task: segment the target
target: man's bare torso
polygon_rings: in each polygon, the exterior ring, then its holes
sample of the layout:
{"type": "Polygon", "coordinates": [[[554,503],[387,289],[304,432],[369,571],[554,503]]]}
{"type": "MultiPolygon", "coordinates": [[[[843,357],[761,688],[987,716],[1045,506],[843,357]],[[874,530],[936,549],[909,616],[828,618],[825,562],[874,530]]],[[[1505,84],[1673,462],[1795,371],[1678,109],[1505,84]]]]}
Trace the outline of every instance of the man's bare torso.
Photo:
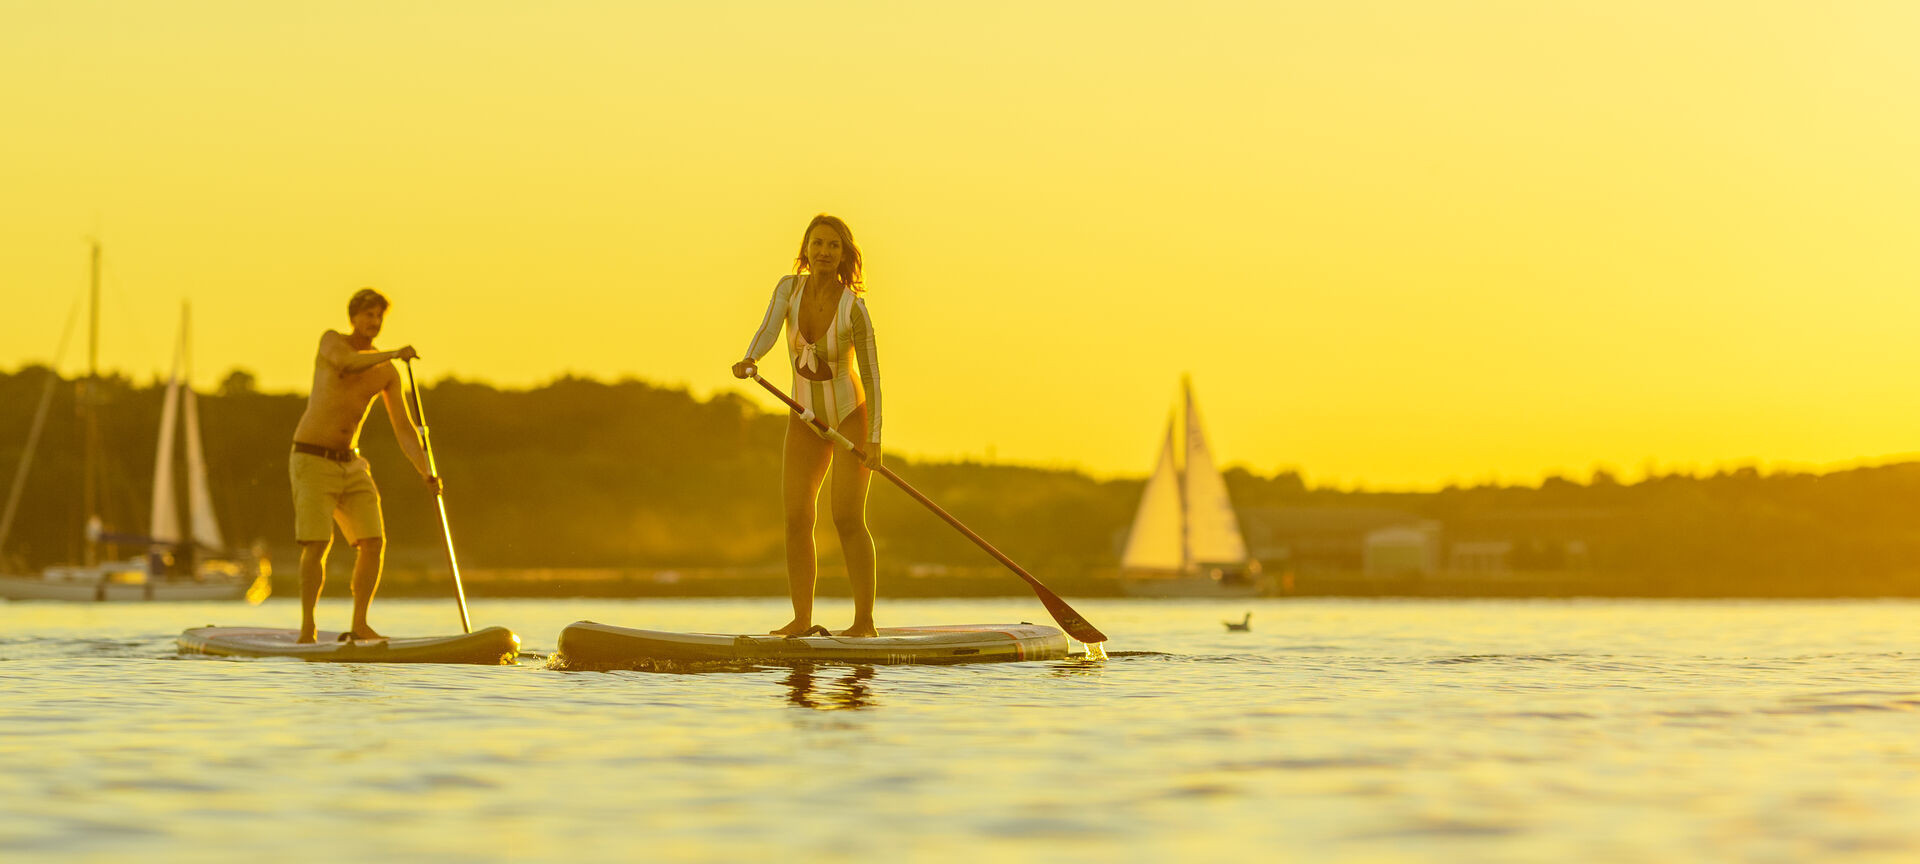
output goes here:
{"type": "MultiPolygon", "coordinates": [[[[347,451],[355,446],[372,400],[397,379],[397,374],[391,362],[383,362],[365,370],[344,373],[328,361],[324,354],[316,352],[312,386],[307,406],[294,432],[294,441],[347,451]]],[[[346,339],[345,334],[331,333],[333,337],[346,339]]]]}

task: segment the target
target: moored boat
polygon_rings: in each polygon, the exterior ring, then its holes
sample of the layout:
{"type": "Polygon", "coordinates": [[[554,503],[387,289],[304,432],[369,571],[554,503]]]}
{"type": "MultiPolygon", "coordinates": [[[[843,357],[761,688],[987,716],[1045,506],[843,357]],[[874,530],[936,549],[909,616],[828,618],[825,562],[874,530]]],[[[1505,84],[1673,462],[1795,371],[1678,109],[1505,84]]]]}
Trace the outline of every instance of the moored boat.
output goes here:
{"type": "MultiPolygon", "coordinates": [[[[152,489],[151,520],[145,534],[108,531],[100,517],[105,475],[99,429],[98,372],[92,359],[78,395],[84,433],[84,472],[81,495],[85,524],[85,554],[82,563],[50,566],[38,574],[0,575],[0,598],[15,600],[136,601],[264,600],[270,592],[270,564],[260,551],[237,552],[227,546],[214,513],[202,443],[196,395],[190,383],[188,319],[184,308],[178,345],[161,412],[152,489]],[[176,430],[183,432],[187,521],[183,527],[174,470],[176,430]]],[[[28,447],[24,450],[0,529],[1,545],[16,507],[48,400],[44,399],[28,447]]],[[[93,249],[92,306],[98,316],[99,248],[93,249]]]]}
{"type": "Polygon", "coordinates": [[[1156,468],[1143,493],[1122,554],[1120,584],[1128,596],[1161,597],[1242,597],[1267,593],[1259,562],[1249,555],[1223,477],[1214,462],[1199,417],[1190,380],[1182,378],[1182,410],[1170,417],[1156,468]]]}

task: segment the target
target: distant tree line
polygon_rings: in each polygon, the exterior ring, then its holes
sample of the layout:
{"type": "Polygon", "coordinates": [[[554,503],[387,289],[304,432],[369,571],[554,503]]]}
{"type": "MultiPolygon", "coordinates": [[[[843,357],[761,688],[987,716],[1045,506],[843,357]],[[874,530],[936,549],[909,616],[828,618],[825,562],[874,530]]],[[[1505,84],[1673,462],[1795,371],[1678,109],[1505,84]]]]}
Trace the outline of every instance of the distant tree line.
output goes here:
{"type": "Polygon", "coordinates": [[[1639,596],[1920,596],[1920,463],[1902,463],[1825,473],[1785,472],[1765,474],[1750,466],[1704,474],[1670,473],[1628,484],[1601,470],[1587,483],[1551,476],[1536,486],[1451,486],[1436,492],[1403,493],[1312,489],[1290,472],[1265,479],[1236,468],[1225,475],[1237,509],[1283,506],[1396,509],[1440,523],[1446,540],[1501,540],[1514,544],[1513,567],[1520,571],[1577,568],[1604,575],[1603,592],[1639,596]],[[1576,541],[1584,552],[1579,562],[1567,560],[1563,551],[1576,541]]]}
{"type": "MultiPolygon", "coordinates": [[[[447,379],[428,388],[426,398],[462,563],[473,567],[733,567],[775,565],[782,557],[778,467],[786,418],[733,393],[705,399],[636,380],[608,382],[568,377],[529,390],[447,379]]],[[[1537,486],[1485,486],[1402,493],[1314,489],[1293,471],[1263,477],[1238,467],[1225,473],[1236,508],[1388,508],[1440,522],[1449,537],[1496,536],[1519,544],[1515,566],[1552,568],[1558,562],[1526,552],[1577,538],[1586,550],[1586,566],[1637,581],[1651,594],[1674,585],[1719,594],[1862,593],[1920,591],[1920,464],[1898,464],[1822,474],[1734,470],[1705,475],[1669,474],[1627,484],[1601,472],[1586,483],[1552,477],[1537,486]]],[[[1098,480],[1075,471],[968,462],[924,462],[891,454],[888,465],[1029,569],[1057,573],[1113,568],[1145,479],[1098,480]]],[[[236,370],[199,402],[214,502],[229,542],[240,547],[262,540],[284,566],[293,559],[286,455],[305,395],[259,392],[252,374],[236,370]]],[[[56,380],[53,405],[4,554],[9,570],[28,570],[78,558],[82,542],[80,429],[73,382],[56,380]]],[[[140,384],[116,375],[97,388],[110,492],[102,511],[109,528],[140,531],[147,523],[163,382],[140,384]]],[[[383,494],[391,558],[398,566],[439,555],[438,515],[375,406],[361,440],[383,494]]],[[[992,566],[982,553],[889,484],[875,482],[869,510],[884,573],[919,565],[992,566]]],[[[11,484],[49,369],[31,366],[0,377],[0,476],[11,484]]],[[[819,517],[823,560],[839,556],[824,506],[819,517]]]]}
{"type": "MultiPolygon", "coordinates": [[[[611,383],[567,377],[533,389],[507,390],[450,379],[425,388],[428,417],[463,564],[486,567],[708,567],[765,564],[783,557],[778,473],[786,419],[731,393],[699,401],[686,392],[632,380],[611,383]]],[[[1102,560],[1129,518],[1139,481],[1097,481],[1079,473],[996,465],[924,463],[890,454],[889,464],[1009,553],[1047,567],[1102,560]]],[[[305,395],[259,392],[248,372],[236,371],[198,400],[214,503],[229,542],[242,547],[256,540],[283,551],[293,544],[286,458],[305,395]]],[[[23,506],[5,550],[16,567],[29,569],[77,558],[83,538],[81,430],[73,382],[61,381],[25,487],[23,506]]],[[[140,531],[147,525],[163,382],[140,385],[116,375],[97,387],[109,486],[102,513],[110,529],[140,531]]],[[[439,554],[438,512],[395,443],[383,410],[373,406],[360,443],[382,492],[391,560],[430,559],[439,554]]],[[[987,560],[971,545],[886,483],[874,484],[869,517],[883,556],[893,564],[987,560]]],[[[49,370],[31,367],[0,377],[0,473],[12,478],[49,370]]],[[[832,562],[839,553],[824,505],[819,516],[823,558],[832,562]]]]}

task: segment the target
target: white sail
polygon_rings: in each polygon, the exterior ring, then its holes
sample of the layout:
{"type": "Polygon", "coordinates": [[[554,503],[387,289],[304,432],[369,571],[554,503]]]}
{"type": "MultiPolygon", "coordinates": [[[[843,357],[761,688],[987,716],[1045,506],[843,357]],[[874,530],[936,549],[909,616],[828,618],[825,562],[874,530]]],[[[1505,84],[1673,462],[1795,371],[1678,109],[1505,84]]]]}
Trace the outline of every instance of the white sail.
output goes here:
{"type": "Polygon", "coordinates": [[[1179,570],[1183,568],[1182,512],[1181,493],[1174,441],[1174,421],[1170,418],[1157,466],[1145,489],[1122,556],[1122,568],[1126,570],[1179,570]]]}
{"type": "Polygon", "coordinates": [[[197,413],[197,399],[189,381],[185,388],[184,399],[189,520],[193,539],[200,547],[213,551],[224,551],[225,545],[212,505],[197,413]]]}
{"type": "Polygon", "coordinates": [[[151,524],[147,535],[158,541],[177,543],[181,537],[177,506],[177,495],[173,469],[174,455],[174,440],[180,392],[179,358],[176,354],[173,372],[169,380],[163,403],[155,461],[152,497],[151,524]]]}
{"type": "Polygon", "coordinates": [[[1245,543],[1223,479],[1213,462],[1191,390],[1190,382],[1183,380],[1186,440],[1184,467],[1184,499],[1186,506],[1187,564],[1244,564],[1248,559],[1245,543]]]}

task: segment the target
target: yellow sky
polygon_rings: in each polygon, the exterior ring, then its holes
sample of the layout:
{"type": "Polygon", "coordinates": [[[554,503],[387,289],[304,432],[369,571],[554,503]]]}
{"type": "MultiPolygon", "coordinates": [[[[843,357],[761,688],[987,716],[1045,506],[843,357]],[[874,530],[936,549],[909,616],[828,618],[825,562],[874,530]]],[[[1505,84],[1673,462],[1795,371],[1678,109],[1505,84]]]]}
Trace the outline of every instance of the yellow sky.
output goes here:
{"type": "Polygon", "coordinates": [[[167,365],[179,301],[194,301],[198,382],[245,366],[270,389],[303,389],[319,330],[344,325],[344,298],[364,284],[395,296],[386,341],[418,345],[426,372],[529,386],[566,372],[747,392],[728,376],[813,212],[845,216],[864,248],[885,376],[889,450],[1145,474],[1182,372],[1192,373],[1219,460],[1265,473],[1294,466],[1315,483],[1405,488],[1613,468],[1839,464],[1920,450],[1920,353],[1911,334],[1920,314],[1920,7],[1907,3],[1434,2],[1064,3],[108,3],[35,0],[0,9],[0,285],[0,367],[47,360],[86,278],[85,237],[98,234],[107,251],[102,363],[146,377],[167,365]]]}

